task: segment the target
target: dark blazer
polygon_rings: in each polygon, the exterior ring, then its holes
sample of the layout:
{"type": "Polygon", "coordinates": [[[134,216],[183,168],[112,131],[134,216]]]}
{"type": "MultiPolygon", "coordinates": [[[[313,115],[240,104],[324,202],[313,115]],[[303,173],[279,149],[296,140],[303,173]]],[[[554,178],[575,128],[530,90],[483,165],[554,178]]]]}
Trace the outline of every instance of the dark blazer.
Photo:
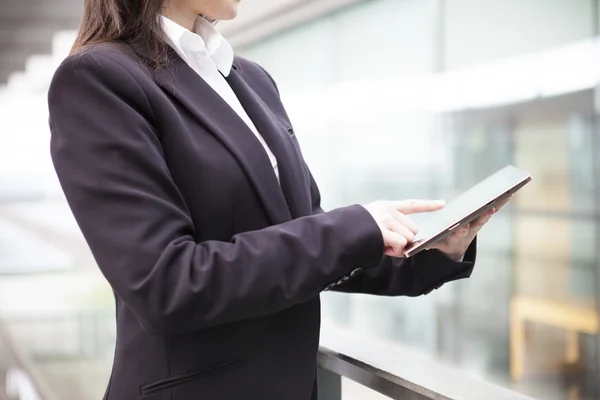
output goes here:
{"type": "Polygon", "coordinates": [[[271,77],[257,64],[238,58],[227,80],[278,160],[281,182],[280,186],[264,149],[241,119],[194,71],[172,52],[169,66],[152,70],[144,64],[135,48],[122,41],[96,45],[64,61],[54,76],[49,93],[52,158],[66,198],[102,272],[114,290],[116,302],[117,338],[113,369],[105,400],[235,400],[239,399],[308,400],[313,394],[319,337],[320,311],[319,293],[326,289],[377,294],[419,296],[451,280],[470,276],[473,266],[475,247],[469,249],[465,263],[454,263],[437,251],[425,252],[409,260],[382,259],[382,234],[371,216],[359,204],[323,213],[318,190],[304,160],[292,127],[271,77]]]}

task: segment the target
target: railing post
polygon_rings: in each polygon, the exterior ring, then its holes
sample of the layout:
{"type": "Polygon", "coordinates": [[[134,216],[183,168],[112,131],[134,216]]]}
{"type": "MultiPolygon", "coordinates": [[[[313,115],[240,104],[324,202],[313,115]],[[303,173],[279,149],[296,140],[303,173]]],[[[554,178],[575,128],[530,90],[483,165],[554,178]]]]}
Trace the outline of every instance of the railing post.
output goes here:
{"type": "Polygon", "coordinates": [[[342,400],[341,387],[341,376],[320,367],[319,366],[317,371],[318,391],[318,400],[342,400]]]}

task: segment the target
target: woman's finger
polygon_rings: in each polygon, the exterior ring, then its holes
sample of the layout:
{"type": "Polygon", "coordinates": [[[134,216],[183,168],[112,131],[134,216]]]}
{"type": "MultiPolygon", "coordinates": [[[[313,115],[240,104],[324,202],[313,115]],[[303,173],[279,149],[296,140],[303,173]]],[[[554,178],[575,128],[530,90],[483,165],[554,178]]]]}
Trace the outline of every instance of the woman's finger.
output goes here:
{"type": "Polygon", "coordinates": [[[512,194],[511,196],[507,198],[500,203],[496,205],[495,206],[496,212],[498,211],[511,201],[512,197],[512,194]]]}
{"type": "Polygon", "coordinates": [[[394,206],[396,210],[406,215],[407,214],[428,212],[437,211],[445,206],[445,202],[441,200],[404,200],[400,201],[394,202],[394,206]]]}
{"type": "Polygon", "coordinates": [[[389,246],[384,248],[384,255],[386,255],[392,257],[401,257],[404,255],[397,255],[396,251],[391,247],[390,248],[389,246]]]}
{"type": "Polygon", "coordinates": [[[389,248],[391,253],[390,255],[397,257],[401,257],[404,249],[408,243],[407,239],[403,236],[397,233],[390,230],[386,230],[383,235],[384,242],[385,248],[389,248]]]}
{"type": "Polygon", "coordinates": [[[471,224],[469,223],[466,224],[462,226],[454,232],[453,233],[451,236],[453,236],[456,238],[460,239],[464,238],[468,236],[471,228],[471,224]]]}
{"type": "Polygon", "coordinates": [[[487,223],[494,214],[495,214],[496,210],[494,207],[487,212],[479,217],[474,221],[471,224],[471,228],[475,229],[477,231],[487,223]]]}
{"type": "Polygon", "coordinates": [[[407,228],[415,235],[417,234],[419,229],[418,228],[417,224],[408,217],[395,209],[393,210],[392,211],[392,216],[404,226],[407,228]]]}
{"type": "Polygon", "coordinates": [[[396,220],[393,220],[388,223],[388,229],[403,236],[407,241],[407,243],[409,243],[413,241],[415,237],[415,234],[407,227],[400,222],[396,220]]]}

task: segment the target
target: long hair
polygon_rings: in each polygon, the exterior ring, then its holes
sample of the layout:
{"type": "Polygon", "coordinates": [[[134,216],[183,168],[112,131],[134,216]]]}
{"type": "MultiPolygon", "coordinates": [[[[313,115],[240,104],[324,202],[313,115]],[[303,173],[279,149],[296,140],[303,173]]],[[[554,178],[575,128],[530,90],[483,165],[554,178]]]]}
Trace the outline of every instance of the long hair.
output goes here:
{"type": "Polygon", "coordinates": [[[135,44],[143,50],[143,54],[147,55],[147,61],[155,67],[166,62],[167,45],[161,37],[161,24],[158,16],[162,9],[164,0],[85,0],[82,23],[75,42],[71,50],[71,54],[75,54],[94,44],[117,40],[127,40],[135,44]]]}

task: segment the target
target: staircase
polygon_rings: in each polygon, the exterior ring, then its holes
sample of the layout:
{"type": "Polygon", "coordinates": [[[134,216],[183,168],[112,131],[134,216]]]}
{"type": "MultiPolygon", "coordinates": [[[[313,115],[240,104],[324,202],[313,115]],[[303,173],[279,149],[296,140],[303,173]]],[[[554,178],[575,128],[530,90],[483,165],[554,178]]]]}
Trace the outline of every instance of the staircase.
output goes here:
{"type": "Polygon", "coordinates": [[[62,30],[73,30],[78,28],[83,8],[83,1],[75,0],[0,0],[0,85],[6,83],[10,74],[24,69],[27,59],[33,54],[49,54],[51,50],[53,33],[62,30]]]}

